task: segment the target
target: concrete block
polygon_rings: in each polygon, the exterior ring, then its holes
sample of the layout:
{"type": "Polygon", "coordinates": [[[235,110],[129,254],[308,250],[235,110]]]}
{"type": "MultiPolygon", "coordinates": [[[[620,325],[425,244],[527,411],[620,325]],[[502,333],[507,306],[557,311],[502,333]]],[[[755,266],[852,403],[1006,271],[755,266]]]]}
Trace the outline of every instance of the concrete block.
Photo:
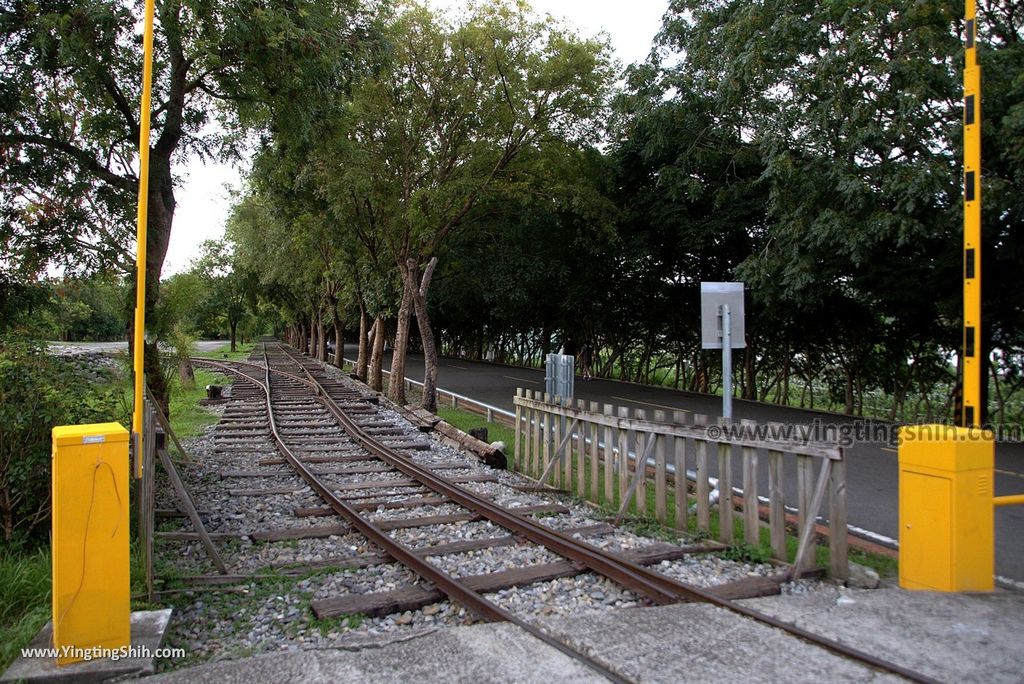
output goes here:
{"type": "MultiPolygon", "coordinates": [[[[107,680],[149,675],[155,673],[155,653],[161,646],[171,617],[172,609],[150,611],[139,611],[131,613],[131,649],[125,657],[89,660],[58,667],[54,656],[19,657],[0,677],[0,683],[13,682],[25,682],[29,684],[57,684],[102,682],[107,680]]],[[[43,649],[52,648],[52,623],[48,622],[28,646],[41,654],[43,649]]]]}

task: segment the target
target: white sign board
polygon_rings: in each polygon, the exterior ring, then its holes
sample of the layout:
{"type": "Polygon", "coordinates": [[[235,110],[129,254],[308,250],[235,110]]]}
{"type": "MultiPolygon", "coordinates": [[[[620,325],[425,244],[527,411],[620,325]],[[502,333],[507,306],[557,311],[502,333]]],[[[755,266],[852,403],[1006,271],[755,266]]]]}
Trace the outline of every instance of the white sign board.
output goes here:
{"type": "Polygon", "coordinates": [[[744,282],[701,282],[701,333],[702,349],[722,349],[722,305],[728,305],[731,321],[731,347],[736,348],[745,348],[744,303],[744,282]]]}

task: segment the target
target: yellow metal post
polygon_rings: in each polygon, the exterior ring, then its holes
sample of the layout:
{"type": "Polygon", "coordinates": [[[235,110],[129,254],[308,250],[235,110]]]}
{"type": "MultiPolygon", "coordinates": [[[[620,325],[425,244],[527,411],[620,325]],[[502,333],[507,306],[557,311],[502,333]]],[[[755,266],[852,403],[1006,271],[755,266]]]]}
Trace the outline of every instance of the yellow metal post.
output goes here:
{"type": "Polygon", "coordinates": [[[142,478],[142,464],[144,372],[146,270],[150,136],[154,7],[154,0],[146,0],[145,9],[143,44],[144,49],[143,78],[140,112],[140,138],[139,142],[140,164],[137,216],[137,285],[133,340],[134,394],[133,431],[135,438],[135,478],[142,478]]]}
{"type": "Polygon", "coordinates": [[[984,350],[982,336],[981,285],[981,243],[981,71],[977,61],[975,0],[966,0],[965,21],[964,118],[964,261],[963,288],[963,392],[962,411],[958,424],[965,426],[980,425],[984,419],[984,403],[987,398],[983,396],[984,350]]]}
{"type": "Polygon", "coordinates": [[[899,463],[899,583],[902,588],[941,591],[991,591],[994,586],[994,523],[993,490],[994,442],[992,432],[973,428],[959,428],[946,425],[903,426],[900,430],[899,463]]]}
{"type": "Polygon", "coordinates": [[[101,655],[91,649],[118,649],[130,645],[129,512],[128,431],[117,423],[54,427],[52,433],[52,604],[53,646],[58,652],[57,663],[62,665],[101,655]]]}

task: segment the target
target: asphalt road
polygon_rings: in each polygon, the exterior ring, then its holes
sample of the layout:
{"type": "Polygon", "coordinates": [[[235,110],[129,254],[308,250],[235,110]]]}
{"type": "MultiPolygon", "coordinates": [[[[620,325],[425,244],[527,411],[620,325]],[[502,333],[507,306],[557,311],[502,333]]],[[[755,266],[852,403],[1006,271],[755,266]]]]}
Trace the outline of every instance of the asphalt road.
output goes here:
{"type": "MultiPolygon", "coordinates": [[[[850,525],[893,539],[898,538],[898,470],[896,449],[888,443],[876,441],[859,441],[846,449],[848,488],[848,521],[850,525]]],[[[544,371],[456,359],[440,359],[438,383],[440,387],[500,408],[512,409],[516,387],[544,391],[544,371]]],[[[600,379],[588,381],[576,378],[575,398],[649,410],[682,410],[708,415],[713,422],[720,414],[721,397],[600,379]]],[[[996,508],[996,575],[1024,582],[1024,505],[996,508]]],[[[810,425],[816,420],[835,425],[849,425],[853,420],[846,416],[736,399],[733,408],[734,418],[810,425]]],[[[997,445],[995,483],[997,495],[1024,493],[1024,444],[997,445]]],[[[422,381],[423,364],[421,355],[410,354],[407,363],[407,377],[422,381]]],[[[785,495],[788,501],[795,501],[795,466],[787,458],[785,495]]],[[[346,345],[346,356],[353,359],[357,350],[346,345]]],[[[737,462],[733,464],[734,484],[740,470],[737,462]]],[[[765,472],[759,490],[766,491],[767,476],[765,472]]]]}

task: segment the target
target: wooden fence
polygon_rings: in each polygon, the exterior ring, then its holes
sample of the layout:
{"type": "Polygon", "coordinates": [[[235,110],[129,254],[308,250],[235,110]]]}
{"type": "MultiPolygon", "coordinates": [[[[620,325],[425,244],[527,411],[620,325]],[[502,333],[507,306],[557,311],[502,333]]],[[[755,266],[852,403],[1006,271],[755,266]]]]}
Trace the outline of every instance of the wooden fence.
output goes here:
{"type": "Polygon", "coordinates": [[[534,391],[517,389],[515,400],[515,441],[510,468],[604,506],[616,506],[620,518],[630,510],[639,515],[648,515],[649,504],[657,521],[681,530],[696,529],[710,536],[713,531],[713,511],[717,512],[717,539],[726,544],[734,544],[734,515],[743,519],[743,542],[758,547],[762,520],[766,521],[773,557],[788,561],[787,523],[797,531],[797,547],[793,562],[793,577],[813,564],[819,525],[816,518],[828,493],[829,570],[835,578],[848,578],[848,564],[845,461],[841,446],[794,437],[773,435],[748,420],[734,426],[708,425],[707,417],[683,411],[648,411],[579,401],[574,404],[534,391]],[[796,468],[796,502],[788,508],[784,492],[786,461],[796,468]],[[733,468],[738,450],[741,473],[739,490],[734,489],[733,468]],[[767,496],[759,496],[759,480],[767,482],[767,496]],[[717,477],[711,477],[712,458],[717,460],[717,477]]]}
{"type": "MultiPolygon", "coordinates": [[[[136,492],[138,516],[137,527],[146,594],[146,600],[152,602],[154,598],[153,545],[155,518],[155,466],[157,455],[157,421],[156,412],[158,405],[153,401],[147,389],[143,402],[143,444],[142,453],[133,453],[133,458],[141,459],[141,477],[137,482],[136,492]]],[[[132,472],[137,472],[133,467],[132,472]]]]}
{"type": "Polygon", "coordinates": [[[165,444],[161,444],[161,437],[170,438],[176,447],[183,462],[190,463],[191,459],[175,434],[168,420],[148,387],[146,387],[143,408],[143,445],[142,454],[133,454],[134,458],[142,458],[141,478],[137,482],[137,530],[147,601],[151,602],[156,598],[154,571],[154,539],[159,535],[155,531],[155,519],[157,515],[155,496],[156,465],[159,460],[175,493],[177,506],[182,514],[189,519],[210,559],[220,574],[227,574],[227,568],[216,549],[170,456],[165,444]]]}

